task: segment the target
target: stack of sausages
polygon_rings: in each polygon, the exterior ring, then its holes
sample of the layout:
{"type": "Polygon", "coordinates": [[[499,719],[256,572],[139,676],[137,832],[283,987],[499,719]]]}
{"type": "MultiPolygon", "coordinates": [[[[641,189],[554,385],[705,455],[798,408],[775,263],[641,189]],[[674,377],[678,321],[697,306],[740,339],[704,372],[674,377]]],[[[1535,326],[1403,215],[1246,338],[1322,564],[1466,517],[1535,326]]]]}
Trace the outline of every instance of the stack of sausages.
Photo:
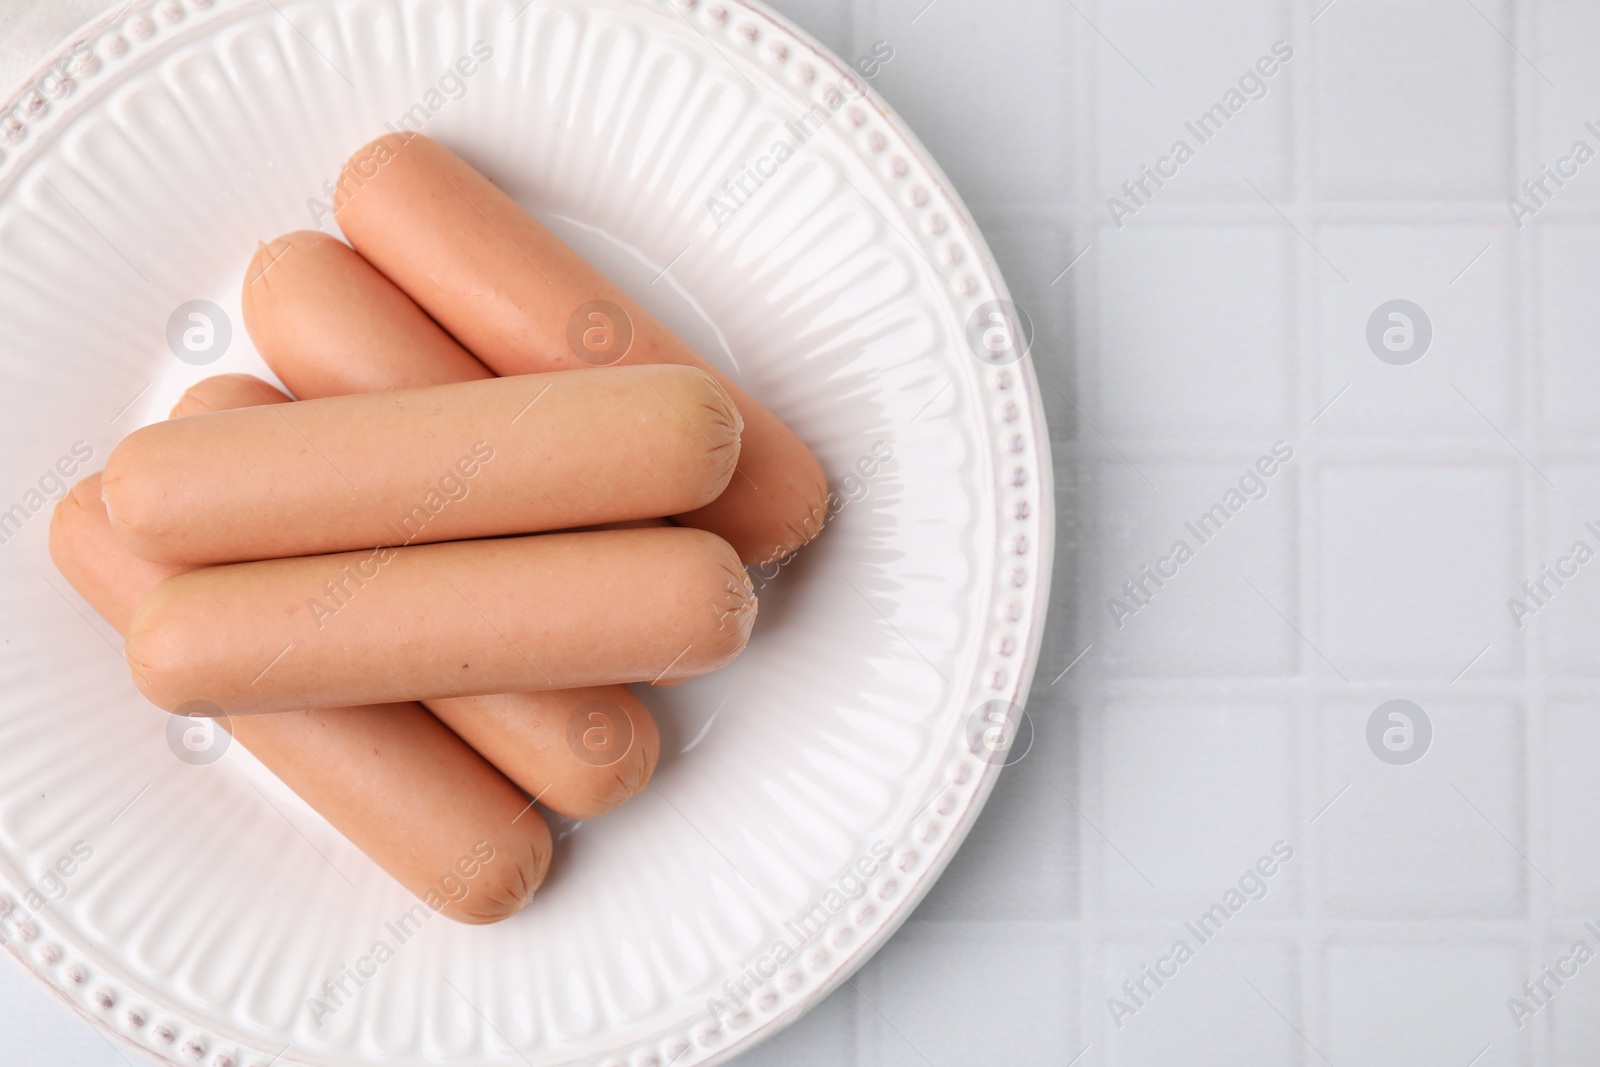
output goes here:
{"type": "Polygon", "coordinates": [[[724,666],[745,648],[758,606],[744,567],[787,559],[820,530],[828,487],[816,460],[795,434],[451,151],[420,135],[387,135],[357,151],[341,172],[334,209],[350,245],[316,232],[293,233],[259,248],[243,282],[244,321],[259,352],[293,397],[250,375],[220,375],[192,387],[165,421],[134,432],[57,506],[50,552],[67,580],[122,634],[134,683],[157,706],[175,714],[211,717],[392,876],[439,913],[463,922],[492,923],[518,912],[543,880],[552,854],[550,831],[534,803],[579,820],[610,811],[646,786],[660,753],[658,729],[628,683],[672,684],[724,666]]]}

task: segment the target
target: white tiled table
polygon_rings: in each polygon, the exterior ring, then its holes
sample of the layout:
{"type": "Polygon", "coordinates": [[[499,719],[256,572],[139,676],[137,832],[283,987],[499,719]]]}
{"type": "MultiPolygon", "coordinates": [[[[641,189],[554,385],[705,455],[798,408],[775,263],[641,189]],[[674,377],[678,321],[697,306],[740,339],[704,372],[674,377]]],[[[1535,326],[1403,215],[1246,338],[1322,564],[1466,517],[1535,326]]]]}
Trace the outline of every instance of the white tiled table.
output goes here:
{"type": "MultiPolygon", "coordinates": [[[[1038,334],[1034,352],[1052,422],[1060,525],[1053,613],[1031,705],[1036,745],[1002,780],[968,843],[914,919],[853,981],[800,1023],[740,1062],[751,1065],[1441,1064],[1445,1067],[1591,1063],[1600,1045],[1600,961],[1586,965],[1519,1031],[1506,1006],[1529,979],[1600,919],[1600,717],[1600,562],[1585,568],[1518,630],[1505,602],[1578,539],[1600,514],[1600,363],[1593,358],[1600,293],[1600,159],[1587,165],[1519,230],[1505,204],[1518,185],[1600,124],[1600,11],[1575,0],[1243,0],[1201,6],[1166,0],[784,0],[776,6],[847,59],[894,48],[875,85],[931,148],[975,213],[1038,334]],[[1119,628],[1106,602],[1157,560],[1279,440],[1294,453],[1249,501],[1119,628]],[[1418,702],[1434,725],[1429,754],[1409,767],[1380,762],[1364,737],[1372,710],[1396,697],[1418,702]],[[1433,324],[1432,349],[1410,367],[1381,362],[1365,341],[1368,316],[1397,297],[1420,304],[1433,324]],[[1294,54],[1205,144],[1186,129],[1281,39],[1294,54]],[[1295,852],[1205,945],[1187,929],[1281,839],[1295,852]],[[1183,137],[1195,153],[1119,227],[1105,201],[1183,137]],[[1116,1027],[1107,1002],[1182,939],[1198,951],[1116,1027]]],[[[0,1065],[116,1064],[120,1055],[6,968],[0,968],[0,1065]]],[[[0,19],[5,81],[95,4],[17,4],[0,19]]]]}

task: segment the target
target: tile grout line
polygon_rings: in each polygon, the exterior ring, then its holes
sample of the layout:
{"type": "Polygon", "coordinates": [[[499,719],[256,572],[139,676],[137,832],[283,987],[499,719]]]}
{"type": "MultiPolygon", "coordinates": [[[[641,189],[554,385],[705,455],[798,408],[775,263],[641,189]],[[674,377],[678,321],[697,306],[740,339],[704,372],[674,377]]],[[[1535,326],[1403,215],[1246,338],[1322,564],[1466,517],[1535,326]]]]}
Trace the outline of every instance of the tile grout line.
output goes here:
{"type": "MultiPolygon", "coordinates": [[[[1545,651],[1541,626],[1528,627],[1517,661],[1517,672],[1523,683],[1519,720],[1522,749],[1520,754],[1522,846],[1538,861],[1549,867],[1548,803],[1549,775],[1544,773],[1542,750],[1544,718],[1548,713],[1544,682],[1545,651]],[[1538,797],[1533,795],[1533,782],[1540,782],[1538,797]]],[[[1518,381],[1522,436],[1543,459],[1543,436],[1539,417],[1543,364],[1536,319],[1541,265],[1542,227],[1531,230],[1529,242],[1512,235],[1509,256],[1513,282],[1509,329],[1513,356],[1520,352],[1518,381]]],[[[1512,97],[1509,169],[1514,175],[1520,160],[1536,158],[1540,107],[1546,91],[1529,79],[1529,72],[1508,55],[1512,97]]],[[[1519,557],[1527,574],[1536,572],[1540,523],[1556,511],[1550,489],[1518,470],[1519,557]]],[[[1537,972],[1540,947],[1548,941],[1552,900],[1549,888],[1523,865],[1518,868],[1525,912],[1533,927],[1520,953],[1526,974],[1537,972]]],[[[1512,0],[1513,37],[1521,46],[1538,39],[1537,17],[1532,5],[1520,0],[1512,0]]],[[[1549,1062],[1550,1026],[1537,1026],[1532,1037],[1534,1062],[1549,1062]]]]}
{"type": "MultiPolygon", "coordinates": [[[[1323,747],[1316,742],[1325,728],[1323,689],[1309,672],[1319,669],[1301,642],[1298,649],[1300,670],[1295,679],[1295,695],[1287,704],[1299,712],[1299,823],[1295,832],[1302,840],[1305,863],[1296,910],[1300,923],[1290,951],[1296,979],[1293,1002],[1299,1006],[1300,1024],[1316,1047],[1327,1047],[1326,998],[1320,972],[1321,942],[1316,933],[1324,928],[1322,850],[1314,845],[1325,838],[1326,830],[1305,822],[1312,816],[1326,773],[1323,747]]],[[[1296,334],[1301,356],[1295,362],[1300,373],[1295,438],[1305,443],[1297,455],[1305,460],[1295,471],[1297,530],[1291,542],[1301,625],[1325,645],[1321,631],[1321,600],[1307,562],[1316,558],[1322,458],[1314,442],[1317,431],[1311,420],[1323,414],[1320,385],[1324,365],[1319,334],[1321,305],[1317,268],[1303,244],[1295,249],[1296,334]]],[[[1298,61],[1290,71],[1292,159],[1289,181],[1289,210],[1299,216],[1307,203],[1313,208],[1311,224],[1317,245],[1323,244],[1319,192],[1315,181],[1313,72],[1317,54],[1313,12],[1286,0],[1283,9],[1298,61]]]]}
{"type": "MultiPolygon", "coordinates": [[[[1098,220],[1091,198],[1098,105],[1098,69],[1095,50],[1080,21],[1068,25],[1069,49],[1075,59],[1072,86],[1076,105],[1070,109],[1075,149],[1066,199],[1072,224],[1068,240],[1076,245],[1099,241],[1098,220]]],[[[1099,926],[1103,866],[1100,852],[1079,822],[1073,824],[1078,861],[1077,917],[1083,928],[1078,962],[1078,1027],[1074,1048],[1088,1042],[1103,1050],[1108,1042],[1107,1020],[1099,996],[1103,988],[1102,935],[1090,925],[1099,926]]],[[[1073,316],[1073,386],[1079,402],[1098,407],[1099,375],[1090,354],[1097,351],[1099,325],[1094,300],[1099,290],[1100,258],[1091,256],[1064,279],[1075,307],[1083,311],[1073,316]]],[[[1100,741],[1092,694],[1104,694],[1103,685],[1091,686],[1077,725],[1078,802],[1092,795],[1098,798],[1102,783],[1089,753],[1097,751],[1100,741]]],[[[1085,565],[1098,565],[1102,552],[1101,540],[1090,533],[1080,550],[1079,571],[1086,574],[1085,565]]],[[[1095,597],[1084,594],[1081,615],[1085,640],[1095,631],[1095,597]]],[[[1099,480],[1082,478],[1082,505],[1093,514],[1091,503],[1104,492],[1099,480]]],[[[1082,0],[1092,18],[1100,19],[1100,0],[1082,0]]],[[[1081,425],[1077,440],[1084,440],[1081,425]]]]}

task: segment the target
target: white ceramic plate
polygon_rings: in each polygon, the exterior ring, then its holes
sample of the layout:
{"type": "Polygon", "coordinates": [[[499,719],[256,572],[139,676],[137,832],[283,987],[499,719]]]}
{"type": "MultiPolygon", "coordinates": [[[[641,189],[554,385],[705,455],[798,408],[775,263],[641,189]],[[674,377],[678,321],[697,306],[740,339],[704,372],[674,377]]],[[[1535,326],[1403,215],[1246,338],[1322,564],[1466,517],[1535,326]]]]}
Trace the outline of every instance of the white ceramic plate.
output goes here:
{"type": "Polygon", "coordinates": [[[0,640],[0,867],[10,951],[30,972],[109,1033],[170,1063],[227,1065],[384,1063],[681,1065],[720,1062],[796,1018],[868,958],[924,895],[966,832],[999,771],[990,701],[1020,701],[1032,674],[1048,580],[1052,521],[1047,444],[1031,365],[983,350],[987,303],[1006,295],[990,256],[948,183],[881,101],[841,83],[851,68],[757,5],[708,0],[458,0],[165,0],[129,6],[63,47],[0,116],[0,464],[0,640]],[[412,907],[408,896],[237,749],[212,767],[187,766],[167,749],[164,717],[140,703],[114,638],[51,569],[44,546],[55,464],[78,447],[96,468],[123,433],[160,416],[183,386],[211,372],[262,369],[238,321],[237,286],[258,238],[330,222],[316,204],[348,152],[408,112],[559,230],[795,427],[820,456],[844,504],[827,535],[762,590],[762,618],[746,655],[717,676],[645,696],[661,719],[666,751],[653,790],[611,817],[563,825],[552,875],[535,904],[509,924],[472,930],[436,918],[401,946],[387,926],[412,907]],[[175,359],[165,341],[169,315],[194,298],[219,303],[234,322],[228,354],[204,368],[175,359]],[[382,942],[397,950],[325,1017],[312,1003],[382,942]]]}

